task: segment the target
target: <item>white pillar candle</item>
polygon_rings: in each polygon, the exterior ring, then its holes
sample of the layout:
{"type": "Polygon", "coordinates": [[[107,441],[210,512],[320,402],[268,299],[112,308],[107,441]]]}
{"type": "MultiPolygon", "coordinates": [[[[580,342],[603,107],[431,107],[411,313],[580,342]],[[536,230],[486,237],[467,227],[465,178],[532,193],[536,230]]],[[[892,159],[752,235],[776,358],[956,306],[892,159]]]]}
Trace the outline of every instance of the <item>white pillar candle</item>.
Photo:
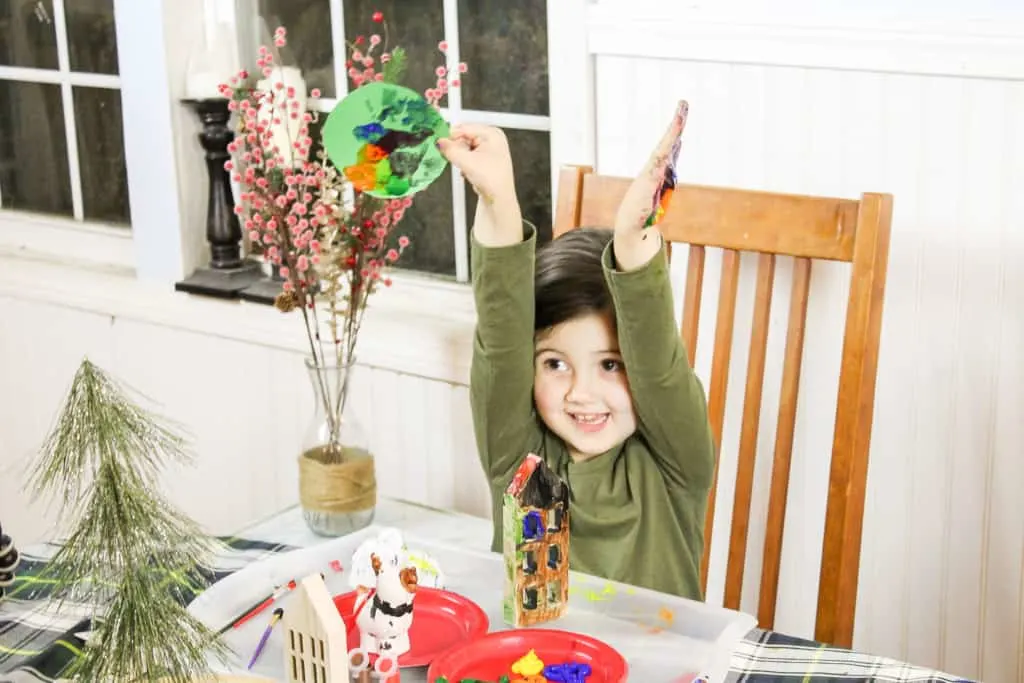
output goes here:
{"type": "Polygon", "coordinates": [[[186,98],[194,100],[213,99],[224,99],[224,95],[220,91],[220,85],[225,82],[223,75],[211,71],[189,72],[186,82],[186,98]]]}
{"type": "Polygon", "coordinates": [[[273,145],[278,147],[278,162],[283,165],[298,166],[306,159],[293,146],[298,139],[299,131],[303,123],[302,118],[306,111],[307,90],[299,68],[290,66],[276,66],[268,77],[260,80],[257,84],[257,89],[268,94],[261,103],[257,119],[272,130],[273,145]],[[287,97],[288,88],[294,88],[294,95],[291,99],[287,97]],[[298,103],[298,107],[293,109],[290,104],[294,101],[298,103]],[[294,112],[298,113],[297,119],[290,116],[294,112]],[[283,87],[277,89],[277,83],[282,83],[283,87]],[[276,118],[280,119],[279,123],[272,122],[276,118]]]}

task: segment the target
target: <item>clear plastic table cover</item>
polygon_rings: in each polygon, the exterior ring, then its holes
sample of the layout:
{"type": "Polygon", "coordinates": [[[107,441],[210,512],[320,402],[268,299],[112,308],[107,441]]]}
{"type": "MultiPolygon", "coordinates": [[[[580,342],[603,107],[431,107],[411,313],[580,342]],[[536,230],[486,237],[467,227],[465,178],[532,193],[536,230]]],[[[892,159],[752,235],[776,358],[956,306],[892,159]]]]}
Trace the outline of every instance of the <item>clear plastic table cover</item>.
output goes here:
{"type": "MultiPolygon", "coordinates": [[[[491,534],[487,520],[422,508],[412,511],[392,507],[378,512],[376,524],[354,534],[331,540],[317,539],[287,519],[271,520],[260,533],[276,541],[305,547],[253,563],[210,587],[191,604],[189,610],[211,628],[218,629],[281,584],[317,572],[325,572],[327,587],[334,596],[351,590],[348,580],[348,565],[358,545],[387,527],[399,528],[409,550],[429,553],[438,562],[447,588],[476,602],[489,615],[491,631],[508,629],[502,618],[501,598],[504,568],[502,556],[479,547],[491,534]],[[334,572],[328,567],[332,561],[339,560],[345,570],[334,572]],[[291,525],[292,538],[282,537],[291,525]]],[[[537,626],[583,633],[604,641],[622,654],[629,664],[629,680],[650,683],[677,681],[689,674],[701,673],[710,681],[724,680],[733,647],[757,624],[752,616],[582,574],[570,572],[570,605],[562,619],[537,626]]],[[[235,656],[229,667],[217,666],[218,671],[242,672],[266,625],[266,618],[256,618],[224,635],[235,656]]],[[[281,629],[275,629],[251,673],[275,680],[285,680],[281,629]]],[[[402,669],[402,683],[426,681],[426,667],[402,669]]],[[[288,595],[276,603],[287,611],[288,595]]]]}

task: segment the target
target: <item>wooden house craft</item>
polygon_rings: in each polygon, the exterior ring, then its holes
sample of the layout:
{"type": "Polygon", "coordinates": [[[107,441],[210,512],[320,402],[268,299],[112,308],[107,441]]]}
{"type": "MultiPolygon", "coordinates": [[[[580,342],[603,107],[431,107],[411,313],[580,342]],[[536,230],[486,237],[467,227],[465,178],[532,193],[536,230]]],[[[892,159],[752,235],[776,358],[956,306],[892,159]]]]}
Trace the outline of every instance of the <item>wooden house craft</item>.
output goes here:
{"type": "Polygon", "coordinates": [[[345,624],[334,603],[321,575],[317,573],[304,578],[297,586],[282,617],[286,679],[290,683],[349,683],[347,635],[345,624]]]}
{"type": "Polygon", "coordinates": [[[530,453],[520,466],[506,490],[503,500],[503,551],[505,566],[505,581],[503,603],[503,617],[505,622],[514,627],[525,627],[559,618],[567,608],[569,584],[569,487],[537,455],[530,453]]]}

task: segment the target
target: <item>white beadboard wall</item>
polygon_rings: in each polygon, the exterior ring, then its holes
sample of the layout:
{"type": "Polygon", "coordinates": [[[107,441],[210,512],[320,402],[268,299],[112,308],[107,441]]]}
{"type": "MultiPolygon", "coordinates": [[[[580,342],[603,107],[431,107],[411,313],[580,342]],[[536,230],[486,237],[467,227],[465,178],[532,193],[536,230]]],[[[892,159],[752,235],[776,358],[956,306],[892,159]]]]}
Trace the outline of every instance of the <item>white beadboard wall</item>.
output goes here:
{"type": "MultiPolygon", "coordinates": [[[[662,130],[676,98],[688,99],[690,112],[679,169],[684,182],[853,198],[866,191],[890,192],[896,197],[879,369],[854,647],[988,681],[1024,681],[1024,511],[1018,501],[1024,478],[1021,413],[1024,404],[1024,268],[1024,196],[1017,187],[1024,176],[1024,41],[997,34],[964,36],[962,27],[947,25],[948,35],[812,30],[776,25],[752,27],[737,20],[704,24],[666,17],[623,19],[622,3],[611,1],[593,11],[588,24],[596,93],[596,143],[591,153],[600,173],[634,174],[662,130]]],[[[776,628],[808,637],[813,629],[848,268],[840,264],[816,264],[813,275],[776,628]]],[[[753,256],[742,279],[730,381],[708,600],[721,601],[753,300],[753,256]]],[[[743,609],[755,613],[788,301],[790,264],[784,261],[776,280],[769,358],[779,359],[767,371],[753,505],[761,513],[752,520],[743,609]]],[[[709,379],[719,261],[709,258],[697,358],[698,373],[709,379]]],[[[682,291],[685,256],[675,264],[677,295],[682,291]]]]}
{"type": "MultiPolygon", "coordinates": [[[[301,320],[264,306],[230,303],[156,291],[121,278],[68,271],[49,265],[0,258],[0,465],[0,520],[21,545],[51,537],[55,510],[42,505],[33,506],[23,486],[26,468],[51,427],[78,365],[85,355],[140,394],[143,404],[179,424],[189,437],[196,462],[169,473],[162,483],[171,500],[213,533],[229,533],[297,502],[297,467],[294,460],[313,410],[313,393],[303,364],[301,320]],[[34,278],[42,284],[30,291],[24,286],[34,278]]],[[[488,517],[490,496],[475,455],[466,382],[453,382],[451,374],[464,372],[459,363],[445,364],[444,353],[461,354],[472,327],[462,323],[454,341],[440,327],[418,328],[415,323],[378,334],[411,341],[429,372],[419,372],[413,360],[403,366],[397,346],[364,355],[377,365],[359,364],[353,379],[353,412],[370,435],[370,447],[376,456],[380,494],[488,517]],[[393,369],[380,368],[381,356],[395,360],[393,369]],[[431,340],[446,347],[442,353],[431,346],[431,340]]],[[[362,335],[372,347],[377,324],[369,314],[362,335]]]]}

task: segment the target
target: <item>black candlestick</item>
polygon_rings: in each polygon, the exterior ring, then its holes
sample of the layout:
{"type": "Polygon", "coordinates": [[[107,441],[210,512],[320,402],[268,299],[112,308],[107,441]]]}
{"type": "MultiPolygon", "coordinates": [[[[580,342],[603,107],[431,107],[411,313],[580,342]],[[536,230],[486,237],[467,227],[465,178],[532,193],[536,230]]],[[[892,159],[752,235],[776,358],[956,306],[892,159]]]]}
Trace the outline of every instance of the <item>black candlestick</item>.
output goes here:
{"type": "Polygon", "coordinates": [[[189,278],[174,285],[177,291],[229,298],[235,298],[243,290],[261,278],[262,274],[258,264],[243,258],[241,247],[242,232],[235,210],[235,206],[230,184],[230,174],[224,165],[231,157],[227,148],[235,136],[229,125],[231,114],[226,97],[186,101],[197,113],[204,127],[198,136],[204,150],[209,178],[206,231],[211,253],[209,266],[197,269],[189,278]]]}

